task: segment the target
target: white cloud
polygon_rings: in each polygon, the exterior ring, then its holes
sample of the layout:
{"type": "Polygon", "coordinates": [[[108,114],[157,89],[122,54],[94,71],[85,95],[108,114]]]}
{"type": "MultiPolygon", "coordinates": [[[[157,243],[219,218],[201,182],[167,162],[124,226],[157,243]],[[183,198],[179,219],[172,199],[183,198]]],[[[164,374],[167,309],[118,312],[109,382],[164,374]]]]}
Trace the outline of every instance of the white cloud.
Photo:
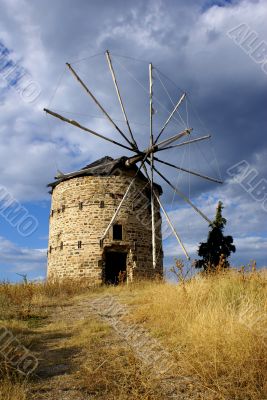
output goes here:
{"type": "Polygon", "coordinates": [[[46,249],[33,249],[19,246],[12,242],[0,236],[0,254],[2,269],[5,268],[1,272],[2,277],[9,276],[14,277],[16,273],[28,273],[32,274],[39,270],[43,270],[46,264],[46,249]]]}
{"type": "MultiPolygon", "coordinates": [[[[205,86],[209,93],[214,90],[214,86],[220,88],[226,81],[232,79],[234,84],[241,81],[245,83],[252,78],[255,86],[262,84],[266,77],[258,65],[253,62],[245,52],[241,49],[227,36],[227,32],[241,24],[247,24],[250,28],[256,32],[261,40],[265,40],[267,33],[267,28],[266,24],[267,10],[265,0],[255,2],[244,0],[228,7],[223,7],[213,6],[200,16],[195,24],[190,31],[188,43],[185,52],[189,65],[195,65],[195,72],[201,81],[201,85],[205,86]]],[[[236,101],[239,99],[232,99],[229,92],[229,101],[236,101]]]]}

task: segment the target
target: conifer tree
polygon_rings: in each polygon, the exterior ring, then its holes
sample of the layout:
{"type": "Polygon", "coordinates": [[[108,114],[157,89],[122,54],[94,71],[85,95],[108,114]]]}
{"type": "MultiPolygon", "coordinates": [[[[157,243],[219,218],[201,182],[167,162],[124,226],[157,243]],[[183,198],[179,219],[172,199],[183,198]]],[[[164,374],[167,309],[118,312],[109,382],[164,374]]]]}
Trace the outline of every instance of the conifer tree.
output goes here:
{"type": "Polygon", "coordinates": [[[232,252],[235,252],[236,248],[233,244],[233,236],[224,236],[223,232],[227,221],[222,215],[223,205],[220,200],[217,207],[216,215],[214,221],[210,225],[210,230],[208,235],[207,242],[200,243],[198,254],[201,259],[196,261],[196,268],[204,268],[205,271],[214,271],[218,266],[225,268],[229,267],[229,263],[228,259],[232,252]]]}

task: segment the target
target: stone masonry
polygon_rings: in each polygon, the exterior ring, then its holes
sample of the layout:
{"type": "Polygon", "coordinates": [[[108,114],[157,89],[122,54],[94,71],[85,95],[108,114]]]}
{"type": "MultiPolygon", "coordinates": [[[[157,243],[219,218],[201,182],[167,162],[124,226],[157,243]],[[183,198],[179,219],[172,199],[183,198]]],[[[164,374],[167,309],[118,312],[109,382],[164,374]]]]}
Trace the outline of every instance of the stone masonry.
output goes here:
{"type": "MultiPolygon", "coordinates": [[[[119,204],[136,172],[136,166],[127,169],[121,168],[114,168],[108,175],[100,174],[89,175],[90,167],[85,176],[74,176],[69,179],[62,179],[53,186],[50,219],[48,255],[48,279],[69,277],[78,278],[86,277],[94,286],[105,282],[105,265],[107,254],[113,251],[126,253],[126,272],[128,281],[145,278],[152,278],[163,275],[163,259],[161,229],[161,218],[158,204],[155,199],[156,231],[157,266],[154,270],[152,262],[151,225],[150,187],[148,182],[144,176],[138,176],[119,213],[115,223],[122,226],[122,240],[114,240],[112,226],[105,239],[101,242],[104,233],[119,204]]],[[[160,187],[156,184],[155,191],[160,195],[160,187]]]]}

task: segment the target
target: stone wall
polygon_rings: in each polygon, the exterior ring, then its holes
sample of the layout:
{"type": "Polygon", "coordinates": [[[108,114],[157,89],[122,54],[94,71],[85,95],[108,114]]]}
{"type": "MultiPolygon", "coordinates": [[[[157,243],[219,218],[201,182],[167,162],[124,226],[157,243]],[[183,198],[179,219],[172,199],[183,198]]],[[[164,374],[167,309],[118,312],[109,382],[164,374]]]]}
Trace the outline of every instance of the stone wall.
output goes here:
{"type": "Polygon", "coordinates": [[[156,223],[156,230],[157,266],[154,270],[152,266],[151,233],[151,217],[149,185],[138,177],[135,181],[134,188],[130,192],[119,213],[116,223],[121,224],[123,228],[123,235],[122,240],[113,240],[111,229],[101,245],[100,240],[117,208],[133,176],[133,171],[118,171],[117,175],[105,176],[92,176],[76,177],[62,182],[53,189],[50,217],[50,225],[48,255],[48,278],[57,277],[86,277],[94,284],[100,284],[105,280],[104,271],[106,251],[122,251],[127,252],[127,274],[129,279],[152,277],[163,274],[163,260],[161,230],[161,219],[158,204],[155,199],[156,223]]]}

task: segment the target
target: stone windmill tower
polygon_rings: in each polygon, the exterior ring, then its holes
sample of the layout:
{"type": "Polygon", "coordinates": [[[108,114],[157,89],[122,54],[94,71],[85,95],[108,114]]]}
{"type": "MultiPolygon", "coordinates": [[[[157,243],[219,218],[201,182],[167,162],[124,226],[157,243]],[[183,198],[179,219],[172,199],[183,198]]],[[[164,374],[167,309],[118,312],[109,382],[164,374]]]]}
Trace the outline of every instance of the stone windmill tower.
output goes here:
{"type": "Polygon", "coordinates": [[[123,139],[122,143],[86,127],[75,120],[68,118],[48,109],[43,109],[46,113],[89,134],[127,150],[132,156],[115,159],[105,157],[78,171],[68,174],[59,174],[55,182],[48,185],[52,188],[52,203],[50,219],[50,230],[48,256],[48,277],[89,277],[93,285],[103,282],[117,283],[121,272],[130,280],[135,277],[154,277],[163,273],[162,258],[161,219],[160,210],[188,260],[189,256],[160,199],[162,191],[160,186],[154,183],[154,174],[161,178],[174,192],[188,204],[204,219],[211,225],[211,220],[158,169],[163,165],[213,182],[222,183],[222,181],[168,162],[167,151],[172,149],[209,139],[210,135],[189,139],[192,131],[177,110],[186,99],[186,93],[182,93],[159,132],[154,136],[153,113],[153,66],[149,63],[149,146],[143,150],[139,148],[133,135],[121,96],[110,53],[106,51],[106,57],[118,99],[128,131],[128,136],[121,130],[70,64],[67,67],[75,79],[112,125],[114,129],[123,139]],[[159,140],[168,125],[175,117],[177,112],[184,126],[183,130],[164,140],[159,140]],[[158,154],[164,154],[166,158],[160,159],[158,154]]]}
{"type": "MultiPolygon", "coordinates": [[[[159,206],[155,204],[157,255],[156,268],[153,268],[151,253],[151,222],[150,183],[142,173],[135,165],[126,166],[127,157],[123,157],[115,160],[109,157],[105,157],[72,174],[58,176],[55,182],[48,184],[52,189],[52,200],[50,218],[50,227],[48,257],[48,278],[59,277],[57,278],[70,277],[78,278],[85,277],[93,284],[99,284],[103,282],[117,283],[121,272],[129,280],[140,278],[152,278],[163,273],[163,259],[161,235],[161,219],[159,206]],[[114,215],[131,181],[136,174],[136,179],[122,207],[116,222],[109,229],[104,238],[104,234],[108,224],[114,215]]],[[[158,196],[162,193],[161,186],[154,184],[154,189],[158,196]]]]}

